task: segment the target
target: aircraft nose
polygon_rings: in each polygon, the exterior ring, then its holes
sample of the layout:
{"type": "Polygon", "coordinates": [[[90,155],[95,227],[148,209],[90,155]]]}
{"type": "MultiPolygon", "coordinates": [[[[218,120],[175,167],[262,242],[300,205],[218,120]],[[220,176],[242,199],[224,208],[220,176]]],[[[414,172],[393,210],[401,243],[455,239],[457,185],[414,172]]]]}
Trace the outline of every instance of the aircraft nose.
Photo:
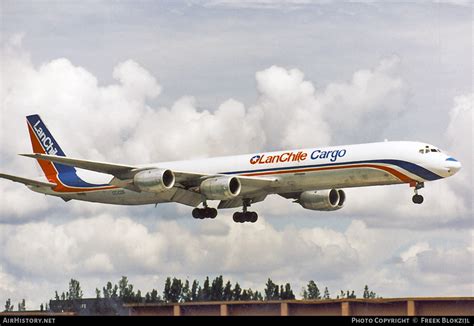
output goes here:
{"type": "Polygon", "coordinates": [[[448,157],[445,161],[445,166],[450,174],[454,174],[458,172],[461,168],[462,166],[460,162],[454,158],[452,157],[448,157]]]}

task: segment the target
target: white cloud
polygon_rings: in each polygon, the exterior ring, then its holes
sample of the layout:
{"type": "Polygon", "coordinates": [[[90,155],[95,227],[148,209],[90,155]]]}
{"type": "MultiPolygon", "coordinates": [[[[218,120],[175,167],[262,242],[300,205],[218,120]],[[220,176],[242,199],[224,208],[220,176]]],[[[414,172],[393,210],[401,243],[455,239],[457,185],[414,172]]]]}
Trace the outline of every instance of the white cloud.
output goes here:
{"type": "MultiPolygon", "coordinates": [[[[439,291],[445,293],[464,293],[459,284],[472,287],[472,279],[461,264],[472,252],[461,247],[439,248],[435,243],[438,233],[419,241],[412,229],[426,232],[455,225],[470,214],[469,201],[472,191],[468,181],[457,176],[458,181],[430,183],[423,191],[426,199],[425,205],[415,206],[411,203],[411,189],[398,187],[350,189],[346,210],[326,214],[355,218],[347,229],[337,231],[328,227],[274,226],[272,215],[302,215],[315,214],[280,198],[269,201],[257,224],[235,225],[226,211],[220,214],[217,220],[204,222],[196,229],[189,227],[186,221],[171,219],[186,209],[172,208],[173,216],[158,221],[155,228],[134,217],[134,211],[123,208],[80,203],[67,203],[30,192],[17,184],[1,181],[1,222],[24,225],[0,225],[1,243],[0,297],[35,291],[35,302],[60,281],[67,281],[68,277],[84,278],[88,286],[100,286],[96,279],[117,278],[124,274],[140,278],[145,285],[164,275],[199,275],[224,273],[236,281],[262,285],[268,276],[279,282],[291,281],[295,290],[312,277],[333,287],[358,287],[369,281],[390,293],[410,293],[410,287],[420,280],[411,273],[429,273],[419,289],[431,294],[440,280],[457,284],[439,291]],[[447,261],[454,268],[448,273],[435,265],[447,261]],[[462,283],[456,283],[457,272],[462,273],[462,283]],[[45,280],[40,285],[34,283],[38,278],[45,280]],[[390,292],[394,285],[402,288],[390,292]],[[25,223],[37,219],[42,222],[25,223]],[[1,286],[4,279],[9,286],[1,286]]],[[[375,68],[357,70],[348,81],[331,83],[317,90],[300,70],[274,66],[256,73],[258,97],[255,103],[247,107],[235,99],[224,100],[215,110],[201,110],[198,100],[191,96],[182,96],[169,107],[152,107],[148,102],[157,100],[163,88],[148,70],[131,60],[118,64],[113,71],[114,83],[103,86],[92,73],[64,58],[48,61],[36,68],[17,41],[8,45],[1,58],[7,77],[1,87],[1,108],[2,128],[0,135],[2,171],[24,175],[39,174],[32,166],[34,162],[15,156],[30,149],[23,116],[35,112],[42,114],[66,152],[72,156],[126,163],[137,163],[249,152],[272,148],[315,146],[351,139],[355,142],[382,137],[384,126],[406,110],[407,85],[397,73],[400,62],[397,57],[382,60],[375,68]]],[[[472,95],[457,97],[446,133],[454,153],[466,165],[461,173],[473,179],[468,167],[472,162],[472,95]]]]}
{"type": "Polygon", "coordinates": [[[53,278],[59,275],[67,275],[95,273],[105,273],[121,271],[132,271],[137,268],[142,271],[153,270],[161,261],[165,245],[160,238],[150,234],[144,226],[136,223],[127,218],[114,219],[108,216],[101,216],[91,219],[78,219],[56,226],[46,222],[34,223],[19,226],[13,231],[5,242],[5,252],[3,258],[7,260],[9,264],[29,274],[40,275],[45,278],[53,278]],[[98,263],[104,263],[103,269],[98,268],[98,263]]]}
{"type": "Polygon", "coordinates": [[[472,273],[474,267],[473,254],[472,250],[464,248],[428,248],[431,246],[424,244],[419,244],[412,247],[411,257],[399,264],[397,268],[404,279],[413,286],[412,292],[417,292],[421,295],[429,293],[428,288],[437,284],[443,284],[445,285],[437,289],[439,295],[453,296],[462,293],[465,295],[472,295],[474,292],[474,285],[472,273]]]}
{"type": "MultiPolygon", "coordinates": [[[[322,287],[328,285],[333,295],[341,289],[354,289],[359,293],[366,283],[381,295],[414,295],[419,291],[430,296],[444,293],[452,295],[466,295],[472,287],[472,250],[464,248],[466,238],[450,248],[442,248],[425,240],[417,242],[415,231],[396,230],[386,233],[367,227],[362,221],[353,221],[346,230],[338,232],[327,228],[312,227],[298,228],[287,226],[279,230],[268,223],[265,217],[257,224],[248,225],[234,224],[226,213],[213,221],[207,221],[197,230],[183,222],[175,221],[159,221],[154,231],[127,217],[114,218],[104,215],[91,218],[80,218],[57,225],[48,222],[32,223],[22,226],[0,226],[1,243],[5,250],[0,256],[4,270],[0,270],[0,279],[8,281],[0,289],[0,297],[28,295],[27,301],[35,304],[54,294],[54,289],[65,289],[70,276],[80,280],[87,295],[93,295],[94,287],[101,287],[108,280],[116,280],[126,274],[132,282],[136,279],[140,280],[136,287],[146,292],[155,287],[161,292],[164,278],[169,275],[191,279],[222,274],[233,281],[262,290],[268,276],[278,283],[290,282],[296,292],[310,279],[314,279],[322,287]],[[44,284],[35,284],[30,280],[40,278],[44,284]],[[27,291],[45,287],[46,292],[27,291]]],[[[439,231],[433,231],[430,240],[446,236],[439,231]]]]}
{"type": "Polygon", "coordinates": [[[420,242],[415,244],[409,248],[404,252],[399,255],[404,263],[410,259],[415,259],[417,255],[423,252],[427,251],[431,249],[428,243],[426,242],[420,242]]]}
{"type": "MultiPolygon", "coordinates": [[[[333,279],[354,271],[358,266],[357,255],[343,235],[323,229],[301,230],[290,228],[278,231],[263,219],[259,224],[251,227],[233,223],[229,216],[220,216],[213,226],[204,227],[196,232],[175,221],[159,222],[156,231],[151,231],[142,225],[127,218],[115,218],[104,215],[93,218],[79,219],[56,225],[46,222],[32,223],[16,227],[0,227],[4,251],[0,256],[4,265],[22,275],[32,275],[51,282],[69,276],[86,279],[94,276],[117,278],[121,275],[146,275],[150,278],[157,275],[179,275],[186,271],[192,271],[192,276],[199,274],[217,274],[232,275],[238,280],[236,275],[256,275],[262,280],[269,276],[289,280],[294,276],[303,279],[310,277],[309,272],[317,266],[320,277],[326,279],[333,279]]],[[[9,287],[1,287],[0,297],[16,291],[23,293],[24,289],[12,282],[9,287]]],[[[0,277],[7,280],[14,277],[4,272],[0,277]]]]}
{"type": "Polygon", "coordinates": [[[382,60],[375,69],[365,69],[359,70],[354,73],[350,82],[342,82],[330,83],[322,92],[318,94],[325,117],[332,126],[334,142],[340,143],[348,139],[353,143],[372,141],[381,141],[384,136],[384,129],[399,115],[406,110],[407,88],[402,79],[397,74],[400,60],[396,55],[382,60]]]}

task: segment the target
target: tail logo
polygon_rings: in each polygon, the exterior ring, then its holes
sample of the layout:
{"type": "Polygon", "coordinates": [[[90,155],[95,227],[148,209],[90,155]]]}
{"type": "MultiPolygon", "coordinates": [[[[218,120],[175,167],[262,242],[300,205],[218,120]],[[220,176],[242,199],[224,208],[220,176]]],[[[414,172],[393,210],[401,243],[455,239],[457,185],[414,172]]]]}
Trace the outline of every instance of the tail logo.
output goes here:
{"type": "Polygon", "coordinates": [[[50,137],[49,138],[40,126],[39,127],[40,121],[41,120],[38,120],[33,127],[45,150],[47,154],[52,155],[56,155],[58,152],[58,150],[53,142],[50,137]]]}

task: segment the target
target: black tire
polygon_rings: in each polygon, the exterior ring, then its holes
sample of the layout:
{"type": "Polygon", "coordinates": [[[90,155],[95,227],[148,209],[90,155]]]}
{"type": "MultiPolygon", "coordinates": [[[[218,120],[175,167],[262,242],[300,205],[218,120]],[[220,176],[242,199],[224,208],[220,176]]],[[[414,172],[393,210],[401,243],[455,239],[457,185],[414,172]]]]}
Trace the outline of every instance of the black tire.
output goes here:
{"type": "Polygon", "coordinates": [[[417,194],[412,197],[412,199],[413,203],[418,204],[422,204],[424,200],[423,196],[417,194]]]}
{"type": "Polygon", "coordinates": [[[252,223],[255,223],[258,219],[258,214],[255,212],[250,212],[248,221],[252,223]]]}
{"type": "Polygon", "coordinates": [[[235,212],[233,215],[233,221],[236,223],[240,223],[240,215],[241,213],[239,212],[235,212]]]}
{"type": "Polygon", "coordinates": [[[213,208],[212,209],[211,207],[209,216],[211,219],[215,219],[218,214],[218,213],[217,209],[213,208]]]}
{"type": "Polygon", "coordinates": [[[195,208],[192,210],[192,214],[193,218],[197,219],[201,218],[201,210],[199,208],[195,208]]]}

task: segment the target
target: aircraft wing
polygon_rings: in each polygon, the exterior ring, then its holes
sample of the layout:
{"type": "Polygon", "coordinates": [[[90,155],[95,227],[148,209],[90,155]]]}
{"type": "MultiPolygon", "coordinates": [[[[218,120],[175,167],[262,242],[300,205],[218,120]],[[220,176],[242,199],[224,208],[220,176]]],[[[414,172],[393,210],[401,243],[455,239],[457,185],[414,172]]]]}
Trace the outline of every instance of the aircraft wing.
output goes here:
{"type": "Polygon", "coordinates": [[[109,174],[113,175],[121,179],[125,179],[129,178],[128,174],[135,170],[141,170],[136,167],[126,165],[87,160],[77,159],[61,156],[51,155],[36,153],[34,154],[19,154],[22,156],[38,159],[49,161],[75,167],[97,172],[109,174]]]}
{"type": "MultiPolygon", "coordinates": [[[[134,166],[111,163],[78,159],[60,156],[36,153],[34,154],[19,154],[26,157],[49,161],[75,167],[102,173],[110,174],[121,180],[128,180],[124,183],[130,182],[134,175],[141,171],[151,169],[156,167],[138,167],[134,166]]],[[[269,178],[242,176],[235,175],[240,181],[245,193],[259,192],[272,187],[280,181],[276,178],[269,178]]],[[[181,184],[188,188],[195,186],[199,186],[202,181],[210,177],[223,176],[228,176],[224,174],[209,174],[179,171],[173,171],[177,183],[181,184]]]]}
{"type": "Polygon", "coordinates": [[[40,187],[49,187],[51,188],[57,186],[55,183],[46,182],[30,179],[12,175],[0,173],[0,178],[2,178],[10,180],[16,182],[22,183],[26,185],[40,187]]]}
{"type": "MultiPolygon", "coordinates": [[[[191,186],[197,186],[204,180],[211,177],[223,177],[229,175],[223,174],[211,174],[197,173],[178,171],[172,170],[176,178],[176,182],[184,184],[191,186]]],[[[235,175],[235,177],[239,179],[243,188],[248,189],[253,188],[261,190],[265,188],[273,186],[279,180],[276,178],[270,178],[252,177],[235,175]]]]}

